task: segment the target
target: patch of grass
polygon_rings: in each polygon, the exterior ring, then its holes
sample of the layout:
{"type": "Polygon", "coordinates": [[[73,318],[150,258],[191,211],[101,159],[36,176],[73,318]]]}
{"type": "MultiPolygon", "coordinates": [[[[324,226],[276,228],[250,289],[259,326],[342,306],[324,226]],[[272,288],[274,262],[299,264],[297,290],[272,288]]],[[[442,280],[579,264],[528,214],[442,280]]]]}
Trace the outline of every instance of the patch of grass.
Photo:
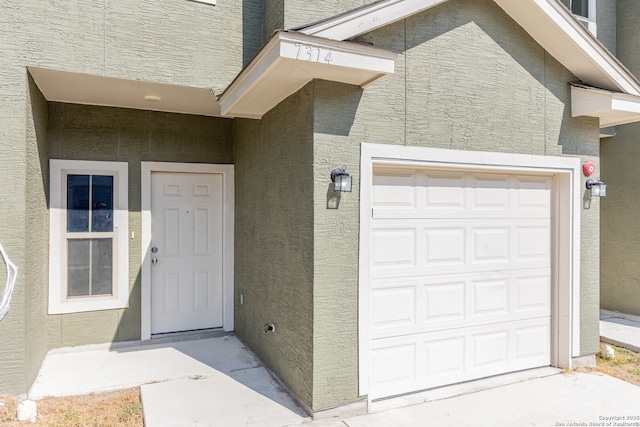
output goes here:
{"type": "Polygon", "coordinates": [[[0,405],[0,424],[4,427],[45,426],[75,427],[86,426],[104,427],[108,426],[135,427],[140,427],[144,426],[143,411],[138,388],[101,393],[93,393],[88,395],[51,398],[47,398],[37,401],[37,420],[35,424],[17,422],[16,411],[19,400],[16,396],[0,396],[0,400],[6,405],[0,405]]]}
{"type": "Polygon", "coordinates": [[[636,353],[620,347],[614,346],[615,356],[611,359],[605,359],[601,357],[602,351],[602,347],[608,344],[602,343],[600,345],[601,350],[596,357],[596,370],[600,372],[640,386],[640,353],[636,353]]]}

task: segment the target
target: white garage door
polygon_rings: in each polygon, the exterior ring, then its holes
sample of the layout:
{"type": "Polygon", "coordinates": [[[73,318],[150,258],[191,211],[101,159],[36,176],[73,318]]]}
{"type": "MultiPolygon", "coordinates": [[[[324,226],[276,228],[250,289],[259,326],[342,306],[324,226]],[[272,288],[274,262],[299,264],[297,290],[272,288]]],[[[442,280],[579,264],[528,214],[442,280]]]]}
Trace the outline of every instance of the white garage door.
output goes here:
{"type": "Polygon", "coordinates": [[[550,365],[551,225],[551,177],[532,175],[509,175],[485,172],[432,170],[413,167],[376,166],[373,177],[369,277],[370,361],[370,399],[378,398],[530,368],[550,365]]]}

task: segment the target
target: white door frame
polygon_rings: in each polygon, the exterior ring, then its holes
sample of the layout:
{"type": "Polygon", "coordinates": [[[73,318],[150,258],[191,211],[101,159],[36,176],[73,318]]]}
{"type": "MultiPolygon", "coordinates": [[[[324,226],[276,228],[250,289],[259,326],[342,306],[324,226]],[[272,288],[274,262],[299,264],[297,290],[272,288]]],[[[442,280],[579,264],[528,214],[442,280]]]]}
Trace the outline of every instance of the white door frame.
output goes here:
{"type": "Polygon", "coordinates": [[[147,340],[151,338],[151,262],[150,249],[152,233],[151,228],[151,172],[209,173],[223,175],[223,316],[223,330],[228,331],[234,331],[234,189],[234,166],[229,164],[166,163],[162,162],[142,162],[141,191],[141,219],[142,223],[141,250],[141,340],[147,340]]]}
{"type": "Polygon", "coordinates": [[[552,276],[551,365],[563,368],[572,368],[573,357],[580,356],[580,228],[582,183],[579,158],[454,150],[365,143],[361,144],[360,192],[359,303],[359,395],[369,395],[370,385],[370,369],[369,284],[371,213],[373,168],[374,164],[397,165],[417,165],[434,168],[485,170],[489,172],[528,173],[543,174],[554,177],[552,200],[554,223],[552,229],[552,276]]]}

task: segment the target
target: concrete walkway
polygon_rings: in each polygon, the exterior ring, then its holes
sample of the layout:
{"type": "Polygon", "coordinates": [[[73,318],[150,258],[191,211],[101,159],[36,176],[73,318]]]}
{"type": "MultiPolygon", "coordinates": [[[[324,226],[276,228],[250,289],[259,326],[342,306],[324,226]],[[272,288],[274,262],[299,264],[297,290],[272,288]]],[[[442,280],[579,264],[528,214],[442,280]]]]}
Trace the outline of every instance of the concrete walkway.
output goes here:
{"type": "Polygon", "coordinates": [[[601,310],[600,315],[600,329],[601,341],[631,350],[635,352],[640,352],[640,317],[627,315],[609,311],[601,310]]]}
{"type": "Polygon", "coordinates": [[[48,395],[70,395],[140,385],[146,426],[270,426],[374,427],[431,426],[507,426],[532,425],[537,426],[584,425],[613,422],[619,417],[630,426],[640,426],[640,387],[601,374],[581,372],[567,374],[552,368],[544,368],[490,378],[381,401],[373,402],[370,414],[312,421],[235,336],[185,341],[131,345],[122,347],[92,346],[64,351],[56,350],[47,356],[29,397],[35,399],[48,395]]]}

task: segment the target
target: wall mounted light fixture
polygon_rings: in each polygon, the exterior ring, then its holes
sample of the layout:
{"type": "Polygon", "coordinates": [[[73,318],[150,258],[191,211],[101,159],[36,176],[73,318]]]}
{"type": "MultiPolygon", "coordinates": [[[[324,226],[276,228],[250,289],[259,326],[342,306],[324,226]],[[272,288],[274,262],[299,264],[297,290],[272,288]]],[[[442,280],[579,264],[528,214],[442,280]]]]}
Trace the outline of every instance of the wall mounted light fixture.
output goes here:
{"type": "Polygon", "coordinates": [[[591,178],[586,181],[586,188],[590,190],[591,193],[590,193],[592,197],[605,197],[606,195],[606,184],[605,184],[599,180],[595,181],[591,178]]]}
{"type": "Polygon", "coordinates": [[[334,183],[334,191],[339,192],[352,192],[352,177],[346,172],[346,168],[344,165],[342,168],[338,168],[334,169],[331,173],[331,179],[334,183]]]}

